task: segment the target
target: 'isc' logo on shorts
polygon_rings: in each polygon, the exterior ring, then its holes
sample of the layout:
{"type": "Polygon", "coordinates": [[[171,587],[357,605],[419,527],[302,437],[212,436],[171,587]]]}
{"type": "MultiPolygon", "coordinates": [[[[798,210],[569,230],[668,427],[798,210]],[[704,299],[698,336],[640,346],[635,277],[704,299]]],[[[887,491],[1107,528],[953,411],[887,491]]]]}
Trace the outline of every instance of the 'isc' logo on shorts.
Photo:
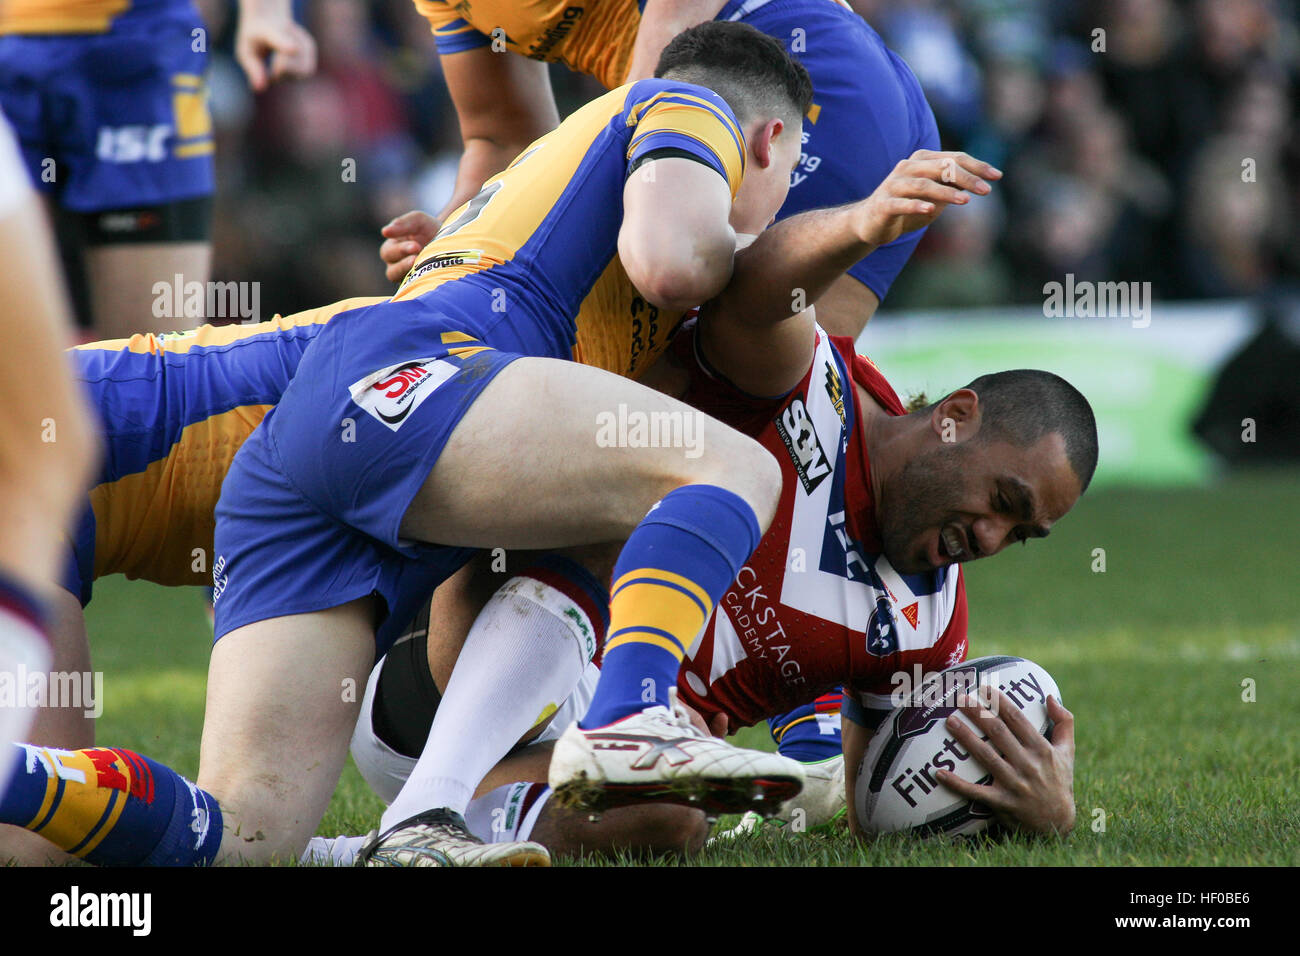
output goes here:
{"type": "Polygon", "coordinates": [[[100,161],[118,164],[125,164],[141,162],[161,162],[168,158],[167,143],[173,128],[168,124],[153,125],[131,125],[116,127],[99,127],[96,149],[96,156],[100,161]]]}

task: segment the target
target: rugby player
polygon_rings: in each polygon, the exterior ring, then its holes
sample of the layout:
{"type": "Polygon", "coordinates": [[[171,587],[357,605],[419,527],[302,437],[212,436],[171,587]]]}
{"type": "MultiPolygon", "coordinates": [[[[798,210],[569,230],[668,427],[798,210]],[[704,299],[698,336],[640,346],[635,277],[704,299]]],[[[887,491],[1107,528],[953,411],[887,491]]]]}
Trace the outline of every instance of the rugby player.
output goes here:
{"type": "MultiPolygon", "coordinates": [[[[158,330],[169,327],[183,315],[159,316],[154,308],[156,279],[182,275],[187,283],[209,280],[213,142],[206,86],[207,36],[198,12],[191,0],[8,0],[0,5],[0,104],[16,127],[28,170],[43,192],[73,219],[84,250],[93,326],[102,338],[126,336],[140,330],[142,317],[158,330]]],[[[236,54],[254,89],[264,89],[269,79],[310,74],[315,66],[314,40],[293,22],[289,0],[240,0],[236,54]]]]}
{"type": "MultiPolygon", "coordinates": [[[[758,231],[780,208],[798,152],[798,131],[811,93],[806,74],[776,42],[743,25],[710,23],[683,34],[664,51],[662,78],[634,84],[595,100],[533,146],[449,222],[393,301],[336,316],[315,339],[282,397],[236,454],[218,506],[214,574],[217,643],[211,659],[199,788],[157,763],[114,761],[116,780],[170,777],[175,806],[151,805],[134,786],[121,817],[103,824],[111,837],[135,829],[156,835],[148,856],[189,863],[301,853],[334,788],[358,707],[340,688],[366,673],[436,584],[481,546],[554,547],[630,536],[619,559],[630,582],[610,600],[613,632],[626,631],[621,647],[607,646],[600,687],[584,721],[594,728],[618,721],[674,737],[681,727],[666,705],[681,655],[770,519],[780,481],[774,465],[754,442],[709,420],[703,437],[709,452],[696,462],[612,448],[597,468],[567,450],[590,447],[589,409],[612,403],[638,411],[677,410],[677,403],[598,368],[556,359],[601,355],[626,375],[661,351],[678,312],[717,293],[731,273],[735,227],[758,231]],[[663,327],[644,329],[647,304],[663,309],[663,327]],[[673,594],[687,595],[689,604],[662,615],[673,594]]],[[[711,752],[723,796],[791,795],[802,782],[799,765],[776,756],[742,751],[700,736],[691,746],[711,752]]],[[[448,834],[465,834],[458,817],[472,793],[452,780],[443,799],[448,834]]],[[[512,862],[546,862],[542,848],[518,843],[512,862]]],[[[66,792],[52,813],[77,812],[66,792]]]]}
{"type": "MultiPolygon", "coordinates": [[[[359,298],[254,325],[206,326],[184,333],[148,334],[79,346],[66,354],[92,408],[95,431],[108,452],[86,498],[81,500],[61,579],[49,599],[49,628],[56,671],[81,673],[91,668],[83,608],[90,603],[94,579],[114,573],[167,586],[200,585],[210,583],[215,509],[222,482],[235,452],[283,392],[306,347],[332,315],[383,300],[359,298]]],[[[95,723],[83,701],[51,703],[29,711],[36,717],[24,740],[67,751],[93,747],[95,723]]],[[[39,863],[51,858],[52,843],[14,827],[0,827],[0,858],[39,863]]]]}
{"type": "MultiPolygon", "coordinates": [[[[725,733],[800,706],[804,712],[776,720],[782,750],[815,760],[826,756],[815,735],[791,731],[816,722],[814,700],[841,684],[846,688],[845,763],[823,769],[816,799],[796,798],[818,823],[846,804],[855,831],[851,778],[842,767],[856,767],[876,726],[891,709],[895,674],[938,671],[967,657],[966,604],[959,564],[1048,533],[1088,486],[1097,459],[1096,427],[1088,401],[1067,383],[1050,373],[1022,370],[984,375],[938,402],[908,414],[877,368],[854,352],[851,339],[824,336],[808,312],[790,315],[791,288],[816,296],[852,256],[871,246],[861,218],[876,207],[870,203],[794,217],[766,232],[738,261],[731,285],[673,342],[671,370],[655,377],[673,394],[757,438],[783,468],[783,491],[773,523],[720,602],[678,676],[678,696],[709,728],[725,733]]],[[[455,607],[433,616],[430,640],[446,643],[424,655],[397,648],[372,676],[352,747],[357,764],[378,794],[393,801],[405,777],[418,793],[425,763],[409,745],[438,724],[440,688],[452,689],[463,667],[483,667],[515,647],[511,632],[526,631],[528,648],[548,641],[581,647],[586,633],[601,637],[599,580],[554,559],[522,570],[491,599],[460,647],[455,607]]],[[[484,840],[536,839],[560,851],[698,846],[707,830],[703,813],[678,810],[612,812],[597,823],[548,803],[544,779],[547,747],[493,770],[492,780],[528,773],[474,801],[467,817],[484,840]]],[[[1007,820],[1034,832],[1064,832],[1072,828],[1073,719],[1055,699],[1048,706],[1056,727],[1051,745],[1023,740],[1016,707],[1003,706],[987,727],[1004,760],[963,728],[957,739],[986,761],[994,782],[979,787],[942,774],[953,790],[989,804],[1007,820]]],[[[360,852],[372,861],[409,865],[441,862],[409,829],[401,837],[373,840],[360,852]]],[[[582,712],[598,671],[578,658],[582,681],[541,736],[552,739],[582,712]]],[[[483,693],[478,722],[455,728],[469,737],[514,705],[508,694],[483,693]]],[[[347,859],[360,840],[332,843],[334,859],[347,859]]]]}
{"type": "MultiPolygon", "coordinates": [[[[50,653],[46,632],[52,588],[60,554],[60,540],[73,523],[77,500],[87,485],[98,454],[86,407],[61,363],[61,351],[70,333],[69,311],[52,242],[37,199],[24,170],[12,129],[0,110],[0,282],[0,401],[5,411],[0,420],[0,682],[7,686],[0,704],[0,749],[23,737],[34,712],[26,707],[27,675],[64,662],[50,653]]],[[[0,762],[0,788],[8,778],[8,767],[0,762]]]]}
{"type": "MultiPolygon", "coordinates": [[[[129,342],[101,343],[76,352],[85,378],[93,381],[112,446],[122,445],[121,454],[113,454],[117,477],[105,475],[105,488],[93,497],[96,507],[91,532],[98,524],[104,532],[94,538],[94,572],[126,571],[168,584],[193,583],[195,543],[211,539],[212,484],[224,473],[227,460],[278,393],[306,343],[328,317],[358,301],[251,328],[205,329],[172,337],[139,336],[129,342]],[[131,548],[111,544],[134,526],[130,519],[149,498],[156,502],[155,513],[130,535],[131,548]],[[167,495],[165,489],[179,484],[189,489],[182,502],[167,495]],[[133,450],[144,433],[156,459],[133,450]],[[174,529],[159,518],[170,513],[174,529]]],[[[150,766],[141,757],[106,750],[95,754],[57,754],[38,749],[44,762],[73,760],[74,768],[95,774],[96,762],[135,761],[136,766],[150,766]]],[[[65,845],[86,844],[91,825],[98,825],[103,806],[88,802],[82,828],[60,835],[65,845]]],[[[48,826],[54,817],[33,819],[31,809],[22,809],[22,796],[13,796],[3,818],[48,826]]],[[[94,845],[101,858],[118,848],[118,836],[94,845]]],[[[898,183],[914,182],[912,166],[899,166],[898,183]]],[[[89,564],[86,528],[78,539],[84,567],[89,564]]],[[[73,566],[69,591],[83,591],[73,566]]],[[[930,177],[942,178],[941,168],[931,167],[930,177]]],[[[42,804],[45,786],[41,786],[34,805],[42,804]]]]}
{"type": "MultiPolygon", "coordinates": [[[[452,199],[435,218],[419,212],[405,214],[385,227],[382,254],[393,282],[403,277],[446,215],[476,194],[485,180],[500,170],[530,142],[555,126],[558,118],[544,61],[559,62],[612,88],[651,76],[662,48],[680,31],[710,19],[745,22],[782,42],[808,70],[816,93],[804,124],[800,159],[778,217],[859,200],[871,194],[896,164],[920,149],[940,149],[936,123],[915,76],[859,15],[839,0],[590,0],[579,4],[520,3],[515,0],[414,0],[433,29],[443,73],[458,114],[464,146],[452,199]]],[[[839,276],[818,304],[819,322],[831,332],[857,338],[918,243],[924,230],[915,230],[872,252],[839,276]]]]}

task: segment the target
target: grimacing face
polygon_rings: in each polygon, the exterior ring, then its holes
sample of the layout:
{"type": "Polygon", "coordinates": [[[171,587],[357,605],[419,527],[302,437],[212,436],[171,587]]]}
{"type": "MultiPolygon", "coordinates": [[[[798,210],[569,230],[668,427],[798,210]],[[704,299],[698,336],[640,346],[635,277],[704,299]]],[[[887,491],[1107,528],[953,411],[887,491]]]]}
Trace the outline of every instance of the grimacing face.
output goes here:
{"type": "Polygon", "coordinates": [[[1052,525],[1069,511],[1081,494],[1081,483],[1069,463],[1061,434],[1052,432],[1023,449],[996,439],[981,440],[978,434],[962,442],[941,445],[911,458],[884,490],[879,517],[885,555],[896,570],[906,574],[925,573],[944,566],[991,556],[1009,545],[1048,535],[1052,525]]]}

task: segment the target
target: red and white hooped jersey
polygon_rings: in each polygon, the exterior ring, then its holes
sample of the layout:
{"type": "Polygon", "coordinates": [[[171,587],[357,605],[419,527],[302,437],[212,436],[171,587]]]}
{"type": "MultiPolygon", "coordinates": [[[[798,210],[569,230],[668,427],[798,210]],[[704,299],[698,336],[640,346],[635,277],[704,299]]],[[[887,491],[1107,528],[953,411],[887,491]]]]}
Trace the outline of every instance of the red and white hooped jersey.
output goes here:
{"type": "Polygon", "coordinates": [[[680,330],[672,349],[692,375],[685,401],[759,440],[781,463],[784,487],[773,523],[716,608],[691,656],[683,661],[677,688],[683,700],[704,714],[727,713],[733,729],[800,706],[841,685],[871,711],[888,711],[901,674],[914,682],[916,664],[924,674],[965,660],[967,615],[961,571],[956,565],[919,575],[900,575],[882,553],[865,446],[858,423],[862,417],[855,381],[891,415],[905,413],[899,398],[874,364],[855,353],[853,341],[818,331],[814,360],[800,384],[778,399],[749,396],[712,370],[696,346],[693,321],[680,330]]]}

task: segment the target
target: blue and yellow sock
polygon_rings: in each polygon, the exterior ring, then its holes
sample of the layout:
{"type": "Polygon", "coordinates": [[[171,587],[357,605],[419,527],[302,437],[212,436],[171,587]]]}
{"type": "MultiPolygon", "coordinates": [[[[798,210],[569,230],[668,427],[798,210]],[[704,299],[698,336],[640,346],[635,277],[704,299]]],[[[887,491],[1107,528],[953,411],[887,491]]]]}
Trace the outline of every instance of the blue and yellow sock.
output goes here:
{"type": "Polygon", "coordinates": [[[0,801],[0,822],[16,825],[38,833],[65,851],[97,865],[189,866],[211,864],[221,843],[222,815],[216,800],[162,764],[123,749],[98,748],[70,751],[20,744],[15,746],[13,776],[0,801]]]}
{"type": "Polygon", "coordinates": [[[839,689],[818,697],[813,703],[801,706],[787,713],[769,719],[768,723],[781,755],[805,763],[817,762],[837,757],[842,751],[841,719],[840,714],[843,696],[839,689]]]}
{"type": "Polygon", "coordinates": [[[668,703],[668,690],[675,685],[679,667],[721,597],[760,540],[760,531],[755,515],[745,500],[721,487],[700,484],[681,487],[666,495],[632,532],[616,563],[610,603],[610,622],[601,675],[592,703],[579,725],[586,729],[601,727],[653,705],[668,703]]]}

